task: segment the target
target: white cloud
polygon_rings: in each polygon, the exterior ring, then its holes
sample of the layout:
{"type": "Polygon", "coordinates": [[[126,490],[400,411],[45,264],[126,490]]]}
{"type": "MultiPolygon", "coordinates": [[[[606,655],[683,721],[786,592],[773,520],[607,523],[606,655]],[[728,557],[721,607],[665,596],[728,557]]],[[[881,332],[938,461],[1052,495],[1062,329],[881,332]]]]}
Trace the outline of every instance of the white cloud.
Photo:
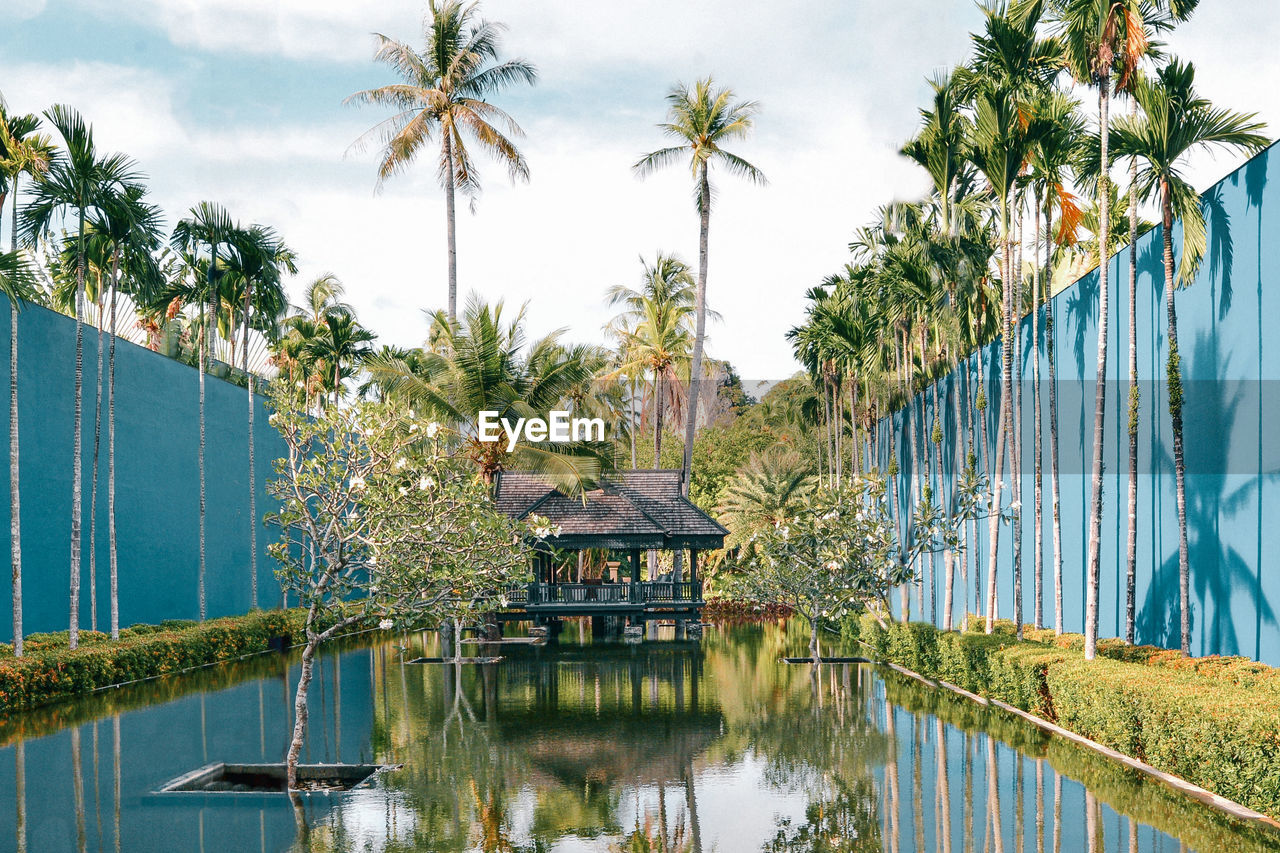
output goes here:
{"type": "Polygon", "coordinates": [[[47,5],[47,0],[5,0],[4,4],[0,5],[0,23],[11,21],[19,22],[29,20],[39,16],[44,12],[47,5]]]}
{"type": "Polygon", "coordinates": [[[422,3],[417,0],[380,0],[376,3],[322,2],[315,0],[133,0],[125,5],[113,0],[81,0],[83,7],[106,18],[126,15],[137,25],[159,28],[174,44],[210,52],[237,54],[266,54],[287,58],[346,62],[367,61],[371,53],[371,32],[403,33],[400,38],[415,38],[420,31],[422,3]]]}

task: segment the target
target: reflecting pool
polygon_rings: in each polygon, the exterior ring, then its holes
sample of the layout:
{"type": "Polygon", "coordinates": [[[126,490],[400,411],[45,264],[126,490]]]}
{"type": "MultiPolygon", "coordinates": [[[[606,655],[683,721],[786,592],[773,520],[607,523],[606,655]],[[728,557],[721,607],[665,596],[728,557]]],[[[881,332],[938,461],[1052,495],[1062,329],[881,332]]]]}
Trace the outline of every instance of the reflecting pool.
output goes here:
{"type": "Polygon", "coordinates": [[[556,644],[492,646],[505,660],[492,666],[420,665],[406,660],[441,654],[434,634],[416,634],[388,642],[354,638],[332,648],[317,665],[304,761],[396,764],[363,790],[289,798],[282,794],[155,793],[165,782],[211,762],[275,762],[284,754],[297,657],[264,656],[188,675],[115,690],[0,721],[0,850],[57,851],[704,851],[945,851],[949,853],[1280,850],[1280,836],[1241,826],[1179,794],[1015,719],[866,665],[786,665],[779,658],[804,651],[808,635],[797,622],[713,626],[701,640],[674,640],[671,627],[642,643],[592,642],[587,623],[569,622],[556,644]]]}

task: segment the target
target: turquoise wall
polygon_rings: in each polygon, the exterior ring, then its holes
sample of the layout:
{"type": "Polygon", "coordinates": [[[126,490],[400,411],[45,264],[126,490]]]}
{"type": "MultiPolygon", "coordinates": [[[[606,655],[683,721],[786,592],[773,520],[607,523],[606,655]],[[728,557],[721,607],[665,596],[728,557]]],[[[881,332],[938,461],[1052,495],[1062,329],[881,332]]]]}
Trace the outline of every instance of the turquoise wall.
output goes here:
{"type": "MultiPolygon", "coordinates": [[[[198,616],[199,431],[197,370],[121,339],[116,349],[117,525],[120,625],[198,616]]],[[[75,320],[41,307],[25,306],[18,318],[24,633],[67,629],[69,617],[70,544],[75,338],[75,320]]],[[[247,422],[247,390],[213,377],[207,377],[207,560],[206,583],[209,616],[243,613],[250,608],[247,422]]],[[[96,328],[84,327],[84,500],[80,626],[89,629],[89,526],[98,338],[96,328]]],[[[103,398],[97,522],[97,628],[108,631],[110,618],[106,491],[106,402],[103,398]]],[[[255,428],[259,514],[270,508],[265,490],[274,459],[283,455],[283,442],[268,422],[262,398],[256,399],[255,428]]],[[[278,602],[281,594],[265,549],[274,533],[259,525],[259,602],[266,607],[278,602]]],[[[5,477],[0,502],[0,533],[8,543],[10,512],[8,496],[8,380],[0,417],[5,477]]],[[[0,344],[6,376],[11,328],[7,303],[0,312],[0,344]]],[[[0,639],[12,638],[11,601],[6,594],[0,612],[0,639]]],[[[8,544],[1,547],[7,579],[10,554],[8,544]]]]}
{"type": "MultiPolygon", "coordinates": [[[[1280,179],[1280,155],[1274,147],[1252,159],[1202,195],[1208,226],[1208,253],[1194,283],[1176,293],[1186,406],[1184,434],[1193,616],[1193,654],[1243,654],[1280,666],[1280,577],[1275,561],[1280,552],[1280,393],[1280,179]]],[[[1137,527],[1137,641],[1178,647],[1178,546],[1171,435],[1164,378],[1167,353],[1161,228],[1140,238],[1137,248],[1138,361],[1141,390],[1137,527]]],[[[1058,389],[1065,629],[1082,631],[1093,427],[1099,285],[1096,269],[1053,298],[1058,389]]],[[[1127,247],[1111,261],[1104,460],[1105,466],[1100,635],[1122,636],[1125,622],[1129,253],[1127,247]]],[[[1045,622],[1053,626],[1051,529],[1049,524],[1048,367],[1042,314],[1039,352],[1031,351],[1031,317],[1024,320],[1014,370],[1023,387],[1023,594],[1025,622],[1033,621],[1033,359],[1040,362],[1044,424],[1045,622]]],[[[962,464],[964,433],[956,425],[957,415],[967,423],[966,397],[974,399],[979,380],[976,356],[915,400],[910,412],[916,423],[932,424],[936,391],[944,432],[941,456],[944,491],[949,495],[951,476],[962,464]]],[[[994,454],[1000,394],[1000,340],[984,349],[988,450],[994,454]]],[[[1012,531],[1003,524],[999,562],[999,616],[1013,616],[1012,531]]],[[[901,412],[881,430],[888,437],[890,422],[897,431],[899,466],[909,476],[912,464],[901,412]]],[[[975,610],[971,555],[967,587],[962,597],[958,572],[954,616],[975,610]]],[[[983,521],[976,555],[985,578],[987,531],[983,521]]],[[[939,600],[934,618],[941,623],[942,562],[932,579],[939,600]]],[[[926,567],[925,616],[929,616],[929,575],[926,567]]],[[[885,465],[890,442],[884,441],[880,463],[885,465]]],[[[1175,254],[1179,251],[1180,227],[1175,223],[1175,254]]]]}

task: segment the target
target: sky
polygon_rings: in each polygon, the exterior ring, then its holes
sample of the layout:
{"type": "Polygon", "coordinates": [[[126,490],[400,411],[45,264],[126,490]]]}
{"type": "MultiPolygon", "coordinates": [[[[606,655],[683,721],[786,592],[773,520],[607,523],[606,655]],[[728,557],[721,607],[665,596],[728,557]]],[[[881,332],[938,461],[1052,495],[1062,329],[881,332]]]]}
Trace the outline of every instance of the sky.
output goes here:
{"type": "MultiPolygon", "coordinates": [[[[696,265],[698,226],[688,168],[673,168],[642,181],[630,169],[641,154],[667,144],[658,128],[670,86],[708,75],[761,106],[754,134],[732,149],[768,175],[764,188],[721,175],[711,223],[708,303],[724,317],[708,329],[708,350],[750,380],[776,380],[798,370],[784,333],[803,319],[805,291],[848,260],[847,243],[879,204],[923,195],[928,181],[896,151],[913,132],[929,93],[926,78],[963,60],[982,13],[971,0],[795,0],[783,4],[741,0],[610,0],[482,0],[483,17],[507,24],[503,52],[538,66],[537,86],[511,89],[492,98],[521,124],[532,180],[512,186],[502,166],[481,158],[484,189],[471,212],[464,202],[458,212],[458,291],[526,310],[531,335],[565,329],[569,340],[601,343],[612,311],[603,300],[608,286],[640,284],[641,258],[667,250],[696,265]]],[[[350,151],[352,143],[387,113],[342,104],[354,91],[393,82],[391,70],[372,62],[375,31],[421,46],[424,3],[419,0],[0,0],[0,91],[14,111],[39,111],[58,101],[74,105],[93,125],[101,149],[122,151],[137,159],[171,224],[199,200],[218,201],[239,221],[271,224],[299,254],[300,274],[288,284],[296,302],[306,282],[327,271],[340,277],[361,319],[387,344],[418,346],[428,329],[423,311],[446,307],[445,206],[430,156],[376,190],[375,155],[350,151]]],[[[1274,48],[1280,41],[1280,5],[1273,0],[1204,0],[1194,18],[1168,39],[1170,51],[1197,64],[1200,90],[1219,105],[1257,112],[1280,136],[1280,94],[1274,48]]],[[[1198,157],[1190,175],[1201,190],[1236,167],[1239,157],[1198,157]]]]}

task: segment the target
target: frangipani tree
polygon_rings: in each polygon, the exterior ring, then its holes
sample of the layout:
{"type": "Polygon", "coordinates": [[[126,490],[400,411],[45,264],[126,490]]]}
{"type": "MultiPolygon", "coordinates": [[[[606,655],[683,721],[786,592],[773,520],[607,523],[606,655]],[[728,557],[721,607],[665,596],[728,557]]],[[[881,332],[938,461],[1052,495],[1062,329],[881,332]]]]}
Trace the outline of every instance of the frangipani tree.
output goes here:
{"type": "Polygon", "coordinates": [[[844,489],[824,491],[805,501],[796,512],[756,533],[745,546],[743,592],[756,600],[786,603],[810,624],[809,652],[816,665],[819,661],[818,633],[821,623],[866,609],[886,616],[890,611],[888,591],[912,578],[910,566],[900,562],[894,524],[885,503],[883,482],[869,478],[853,478],[844,489]]]}
{"type": "Polygon", "coordinates": [[[280,583],[306,611],[301,673],[296,694],[293,732],[286,758],[288,787],[295,788],[297,764],[307,725],[307,697],[315,655],[321,643],[359,622],[376,623],[384,629],[467,618],[498,606],[503,589],[525,580],[532,540],[554,533],[539,518],[517,523],[496,510],[482,481],[469,466],[444,454],[444,437],[438,425],[422,423],[403,409],[379,403],[358,402],[349,407],[328,407],[309,417],[288,388],[277,388],[271,420],[284,438],[288,455],[276,461],[277,478],[269,487],[281,507],[267,519],[280,528],[280,540],[270,545],[280,583]]]}

